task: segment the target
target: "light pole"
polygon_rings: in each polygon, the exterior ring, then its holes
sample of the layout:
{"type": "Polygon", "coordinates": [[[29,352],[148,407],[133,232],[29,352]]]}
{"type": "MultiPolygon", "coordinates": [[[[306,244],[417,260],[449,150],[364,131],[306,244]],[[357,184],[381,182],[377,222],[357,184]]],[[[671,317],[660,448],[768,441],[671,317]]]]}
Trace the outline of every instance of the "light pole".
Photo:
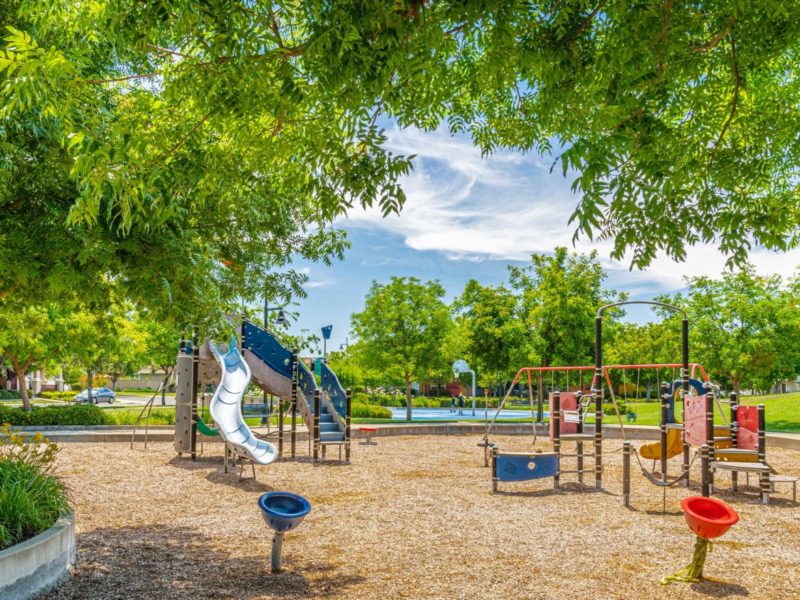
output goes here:
{"type": "Polygon", "coordinates": [[[347,336],[346,339],[344,343],[340,345],[339,350],[342,351],[347,352],[349,348],[349,339],[347,336]]]}
{"type": "Polygon", "coordinates": [[[453,373],[456,378],[462,373],[470,373],[472,377],[472,416],[476,416],[476,379],[474,370],[471,370],[465,360],[459,359],[453,363],[453,373]]]}
{"type": "MultiPolygon", "coordinates": [[[[282,307],[274,307],[270,308],[268,305],[268,300],[265,296],[264,301],[264,327],[265,331],[268,330],[269,313],[274,311],[278,312],[276,319],[276,325],[283,325],[286,321],[285,315],[282,307]]],[[[263,404],[265,405],[269,404],[269,414],[272,415],[272,402],[265,390],[263,393],[263,404]]],[[[268,417],[262,418],[262,426],[264,421],[268,421],[268,417]]]]}
{"type": "Polygon", "coordinates": [[[281,325],[287,322],[282,307],[268,307],[268,301],[265,297],[264,304],[264,329],[267,330],[268,328],[269,313],[275,311],[279,311],[276,319],[276,324],[281,325]]]}

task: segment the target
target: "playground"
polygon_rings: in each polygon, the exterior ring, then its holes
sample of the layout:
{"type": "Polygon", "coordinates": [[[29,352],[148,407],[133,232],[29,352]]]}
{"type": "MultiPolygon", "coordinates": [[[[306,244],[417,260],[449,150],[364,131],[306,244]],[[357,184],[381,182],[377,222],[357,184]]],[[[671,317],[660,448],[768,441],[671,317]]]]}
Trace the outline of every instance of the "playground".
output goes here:
{"type": "MultiPolygon", "coordinates": [[[[667,489],[667,514],[662,514],[662,491],[640,476],[632,479],[632,508],[624,508],[621,501],[622,456],[620,440],[605,439],[604,492],[579,492],[576,484],[562,480],[562,490],[555,493],[549,480],[503,484],[500,494],[491,494],[489,470],[483,466],[476,435],[380,437],[376,446],[353,444],[352,464],[279,461],[259,470],[258,480],[237,481],[237,473],[223,473],[222,444],[208,444],[196,461],[176,457],[172,444],[160,443],[131,451],[126,444],[65,444],[59,456],[59,470],[72,490],[78,530],[79,558],[74,577],[48,598],[263,598],[296,597],[367,598],[410,597],[446,598],[573,597],[612,598],[698,598],[735,596],[794,598],[800,585],[800,525],[790,492],[781,490],[763,507],[755,494],[730,494],[729,476],[719,475],[715,495],[734,506],[742,519],[716,545],[706,564],[706,582],[662,587],[657,582],[689,561],[693,540],[678,505],[682,497],[700,494],[695,470],[690,489],[676,486],[667,489]],[[306,496],[314,508],[302,526],[286,537],[283,574],[269,573],[271,532],[258,516],[257,499],[266,491],[290,489],[306,496]]],[[[779,471],[796,471],[800,452],[770,448],[770,461],[779,471]]],[[[495,436],[495,440],[506,450],[530,451],[530,436],[495,436]]]]}

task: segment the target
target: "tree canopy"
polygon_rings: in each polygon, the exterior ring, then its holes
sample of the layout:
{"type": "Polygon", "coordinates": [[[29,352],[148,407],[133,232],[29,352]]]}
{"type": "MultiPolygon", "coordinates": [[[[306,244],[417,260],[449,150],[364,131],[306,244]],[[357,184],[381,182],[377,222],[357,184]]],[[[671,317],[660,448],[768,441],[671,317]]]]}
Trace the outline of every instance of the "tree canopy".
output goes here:
{"type": "MultiPolygon", "coordinates": [[[[68,168],[76,199],[61,213],[73,227],[82,228],[106,251],[99,272],[121,283],[137,301],[177,313],[220,314],[209,310],[261,295],[267,287],[296,293],[303,278],[287,269],[293,254],[322,261],[341,254],[346,242],[330,224],[352,205],[378,205],[385,214],[400,209],[405,199],[398,180],[410,167],[409,157],[393,155],[382,146],[381,113],[402,126],[466,132],[485,153],[502,147],[542,153],[571,174],[581,199],[573,218],[577,234],[613,239],[615,255],[645,267],[660,250],[680,260],[693,243],[714,242],[741,265],[753,243],[781,250],[798,244],[799,87],[795,61],[800,45],[800,4],[778,0],[704,0],[690,4],[572,0],[453,2],[356,0],[271,3],[235,0],[141,2],[137,0],[51,1],[13,0],[0,9],[8,28],[0,60],[1,142],[17,147],[27,135],[41,136],[69,155],[52,157],[59,182],[68,168]]],[[[14,277],[1,283],[6,295],[20,280],[14,277]]],[[[68,257],[85,238],[69,241],[68,257]]]]}
{"type": "Polygon", "coordinates": [[[352,324],[367,368],[385,372],[402,379],[405,387],[408,421],[412,418],[411,384],[415,380],[422,380],[429,372],[430,363],[436,361],[443,342],[451,325],[449,308],[443,303],[444,289],[438,282],[423,283],[412,277],[392,277],[388,284],[374,282],[365,300],[364,310],[352,315],[352,324]]]}
{"type": "MultiPolygon", "coordinates": [[[[511,285],[520,292],[523,318],[530,330],[530,338],[534,356],[542,366],[592,364],[594,353],[594,319],[597,309],[604,304],[624,299],[625,295],[603,286],[607,275],[598,260],[596,251],[589,254],[570,254],[565,247],[558,247],[553,256],[533,254],[531,266],[509,268],[511,285]]],[[[611,311],[605,321],[612,325],[618,311],[611,311]]]]}
{"type": "Polygon", "coordinates": [[[728,383],[737,392],[742,385],[761,391],[768,390],[776,382],[796,375],[800,369],[800,310],[790,288],[786,288],[779,276],[766,277],[757,275],[751,266],[738,273],[726,273],[719,279],[703,277],[692,279],[687,297],[679,295],[674,300],[684,305],[692,320],[692,343],[697,353],[718,378],[728,383]]]}
{"type": "Polygon", "coordinates": [[[43,364],[45,360],[51,360],[54,354],[57,354],[62,344],[61,335],[63,333],[61,315],[56,307],[32,304],[14,304],[3,301],[0,305],[0,321],[3,325],[0,329],[0,355],[5,354],[9,359],[19,383],[24,410],[32,410],[27,388],[26,375],[32,367],[43,364]]]}
{"type": "Polygon", "coordinates": [[[486,383],[504,382],[509,375],[513,376],[525,360],[526,343],[530,333],[520,314],[520,304],[516,295],[509,289],[504,286],[483,286],[474,280],[470,280],[454,303],[454,308],[458,313],[457,320],[463,321],[464,336],[459,340],[462,353],[471,360],[470,366],[475,370],[480,380],[486,383]]]}

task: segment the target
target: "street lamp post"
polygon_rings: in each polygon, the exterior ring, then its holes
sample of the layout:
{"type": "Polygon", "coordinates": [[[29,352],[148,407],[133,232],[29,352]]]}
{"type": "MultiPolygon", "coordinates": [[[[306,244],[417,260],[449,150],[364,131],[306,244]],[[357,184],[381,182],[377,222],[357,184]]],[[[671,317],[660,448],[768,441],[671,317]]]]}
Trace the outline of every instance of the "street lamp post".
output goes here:
{"type": "MultiPolygon", "coordinates": [[[[274,307],[270,308],[268,305],[268,300],[265,296],[264,301],[264,329],[268,331],[269,313],[276,310],[278,312],[276,320],[276,324],[281,325],[286,322],[285,316],[282,307],[274,307]]],[[[265,405],[269,404],[269,415],[272,415],[272,402],[265,390],[263,393],[263,404],[265,405]]],[[[262,418],[262,425],[265,424],[264,421],[268,421],[269,417],[262,418]]]]}

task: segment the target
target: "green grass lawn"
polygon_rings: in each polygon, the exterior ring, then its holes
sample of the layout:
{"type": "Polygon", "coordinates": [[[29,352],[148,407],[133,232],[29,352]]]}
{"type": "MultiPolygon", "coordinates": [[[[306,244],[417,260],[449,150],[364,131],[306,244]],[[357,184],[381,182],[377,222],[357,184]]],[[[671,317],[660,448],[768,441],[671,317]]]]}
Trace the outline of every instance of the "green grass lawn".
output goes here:
{"type": "MultiPolygon", "coordinates": [[[[800,432],[800,393],[785,394],[769,396],[746,396],[741,399],[741,405],[753,405],[764,404],[766,408],[766,430],[773,431],[800,432]]],[[[637,403],[629,400],[628,406],[637,413],[636,425],[659,425],[660,417],[660,405],[656,402],[643,402],[637,403]]],[[[725,423],[718,410],[715,406],[715,423],[725,423]]],[[[616,415],[612,414],[606,417],[606,421],[616,422],[616,415]]],[[[628,424],[624,419],[625,415],[623,415],[623,424],[628,424]]],[[[723,404],[723,408],[727,409],[727,405],[723,404]]]]}

